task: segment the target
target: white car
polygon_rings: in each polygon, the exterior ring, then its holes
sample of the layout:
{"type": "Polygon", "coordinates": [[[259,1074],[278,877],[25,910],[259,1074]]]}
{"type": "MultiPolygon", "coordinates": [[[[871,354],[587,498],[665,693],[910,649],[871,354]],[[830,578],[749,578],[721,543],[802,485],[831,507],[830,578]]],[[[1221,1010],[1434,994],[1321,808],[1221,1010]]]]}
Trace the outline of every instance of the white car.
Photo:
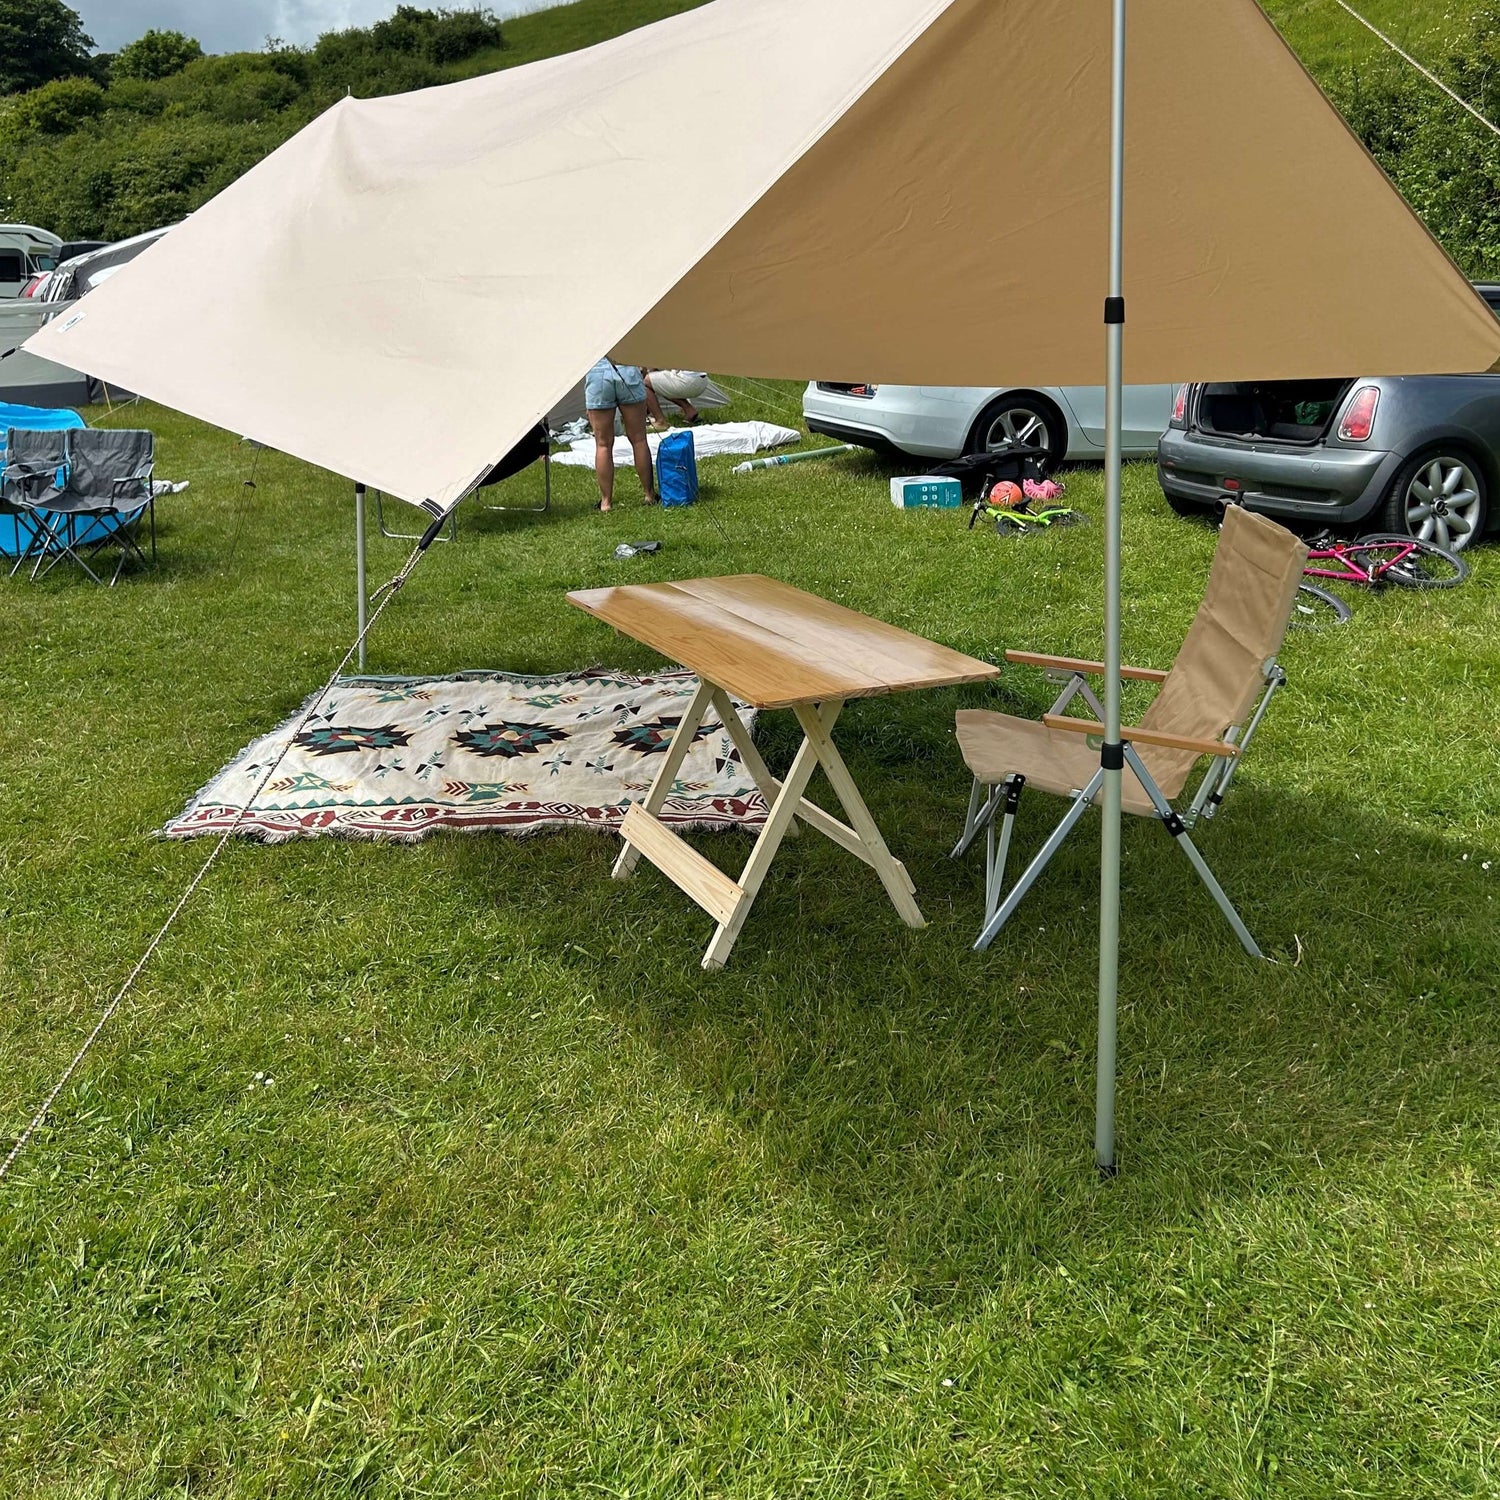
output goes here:
{"type": "MultiPolygon", "coordinates": [[[[926,458],[953,458],[966,453],[1001,451],[1018,444],[1033,444],[1049,450],[1049,466],[1065,460],[1102,459],[1104,451],[1104,387],[1018,387],[996,388],[882,385],[816,382],[808,384],[803,399],[804,418],[810,431],[871,448],[926,458]]],[[[1171,417],[1175,384],[1124,387],[1124,450],[1127,456],[1152,457],[1171,417]]]]}

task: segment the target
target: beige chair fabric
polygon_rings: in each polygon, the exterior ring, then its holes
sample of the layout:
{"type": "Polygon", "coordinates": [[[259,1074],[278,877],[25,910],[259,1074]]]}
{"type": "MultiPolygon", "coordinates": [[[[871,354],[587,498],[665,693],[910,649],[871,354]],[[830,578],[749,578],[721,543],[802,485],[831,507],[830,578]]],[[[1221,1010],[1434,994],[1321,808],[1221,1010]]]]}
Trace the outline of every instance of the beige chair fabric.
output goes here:
{"type": "MultiPolygon", "coordinates": [[[[1140,727],[1217,741],[1231,728],[1242,726],[1266,683],[1265,666],[1280,650],[1307,555],[1307,546],[1284,527],[1235,505],[1227,510],[1204,597],[1170,673],[1140,721],[1140,727]]],[[[1009,715],[979,710],[960,710],[957,716],[958,740],[967,765],[978,781],[993,787],[1012,775],[1024,775],[1028,786],[1067,796],[1083,789],[1099,766],[1099,757],[1082,736],[1009,715]]],[[[1200,755],[1141,743],[1135,749],[1169,801],[1183,790],[1200,755]]],[[[1155,809],[1143,785],[1128,764],[1122,776],[1122,806],[1126,812],[1151,816],[1155,809]]]]}
{"type": "MultiPolygon", "coordinates": [[[[975,779],[987,786],[996,786],[1012,775],[1024,775],[1028,787],[1068,797],[1085,788],[1101,763],[1098,748],[1091,748],[1083,735],[1054,729],[1035,721],[986,710],[958,710],[956,717],[957,738],[964,760],[975,779]]],[[[1122,775],[1122,809],[1138,815],[1150,815],[1153,810],[1149,796],[1128,765],[1122,775]]],[[[1151,747],[1141,746],[1143,759],[1149,759],[1151,747]]]]}

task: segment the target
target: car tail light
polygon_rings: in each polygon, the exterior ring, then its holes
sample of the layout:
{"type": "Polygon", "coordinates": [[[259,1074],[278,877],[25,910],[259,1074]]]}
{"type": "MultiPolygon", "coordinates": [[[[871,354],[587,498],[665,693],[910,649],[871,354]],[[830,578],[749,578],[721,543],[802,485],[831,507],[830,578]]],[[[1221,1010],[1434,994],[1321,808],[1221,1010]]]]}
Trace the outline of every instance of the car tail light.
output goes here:
{"type": "Polygon", "coordinates": [[[1366,441],[1371,435],[1379,398],[1379,389],[1373,386],[1366,386],[1359,389],[1350,403],[1338,429],[1338,435],[1343,441],[1360,442],[1366,441]]]}
{"type": "Polygon", "coordinates": [[[1187,384],[1182,384],[1177,387],[1174,398],[1170,422],[1172,426],[1185,426],[1187,400],[1189,388],[1187,384]]]}

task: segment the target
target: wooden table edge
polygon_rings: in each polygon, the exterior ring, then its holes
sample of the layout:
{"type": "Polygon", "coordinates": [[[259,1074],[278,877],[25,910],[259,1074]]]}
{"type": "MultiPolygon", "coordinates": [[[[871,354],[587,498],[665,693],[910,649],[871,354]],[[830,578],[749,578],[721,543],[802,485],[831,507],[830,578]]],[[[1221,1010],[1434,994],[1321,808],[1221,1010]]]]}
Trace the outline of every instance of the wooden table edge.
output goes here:
{"type": "MultiPolygon", "coordinates": [[[[1002,673],[1003,663],[984,663],[962,651],[899,626],[892,627],[934,645],[942,646],[971,661],[980,669],[916,684],[896,686],[886,683],[872,683],[868,688],[836,694],[838,701],[888,696],[910,691],[930,691],[992,680],[1002,673]]],[[[583,600],[582,595],[645,585],[615,584],[588,589],[568,590],[565,595],[566,602],[629,639],[633,640],[718,687],[725,686],[676,657],[634,636],[583,600]]],[[[735,693],[749,706],[761,711],[785,710],[808,702],[834,701],[835,694],[819,700],[802,696],[786,698],[757,698],[741,693],[735,693]]],[[[679,580],[658,580],[670,584],[679,580]]]]}

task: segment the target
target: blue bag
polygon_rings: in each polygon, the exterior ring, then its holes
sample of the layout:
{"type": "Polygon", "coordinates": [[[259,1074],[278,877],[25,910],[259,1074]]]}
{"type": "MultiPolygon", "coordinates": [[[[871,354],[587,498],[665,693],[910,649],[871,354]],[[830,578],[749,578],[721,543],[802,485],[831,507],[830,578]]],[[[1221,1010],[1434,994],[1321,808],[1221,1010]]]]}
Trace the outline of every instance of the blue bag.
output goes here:
{"type": "Polygon", "coordinates": [[[658,492],[663,506],[684,506],[696,501],[699,490],[693,433],[686,429],[679,429],[671,432],[662,438],[657,451],[657,474],[658,492]]]}

